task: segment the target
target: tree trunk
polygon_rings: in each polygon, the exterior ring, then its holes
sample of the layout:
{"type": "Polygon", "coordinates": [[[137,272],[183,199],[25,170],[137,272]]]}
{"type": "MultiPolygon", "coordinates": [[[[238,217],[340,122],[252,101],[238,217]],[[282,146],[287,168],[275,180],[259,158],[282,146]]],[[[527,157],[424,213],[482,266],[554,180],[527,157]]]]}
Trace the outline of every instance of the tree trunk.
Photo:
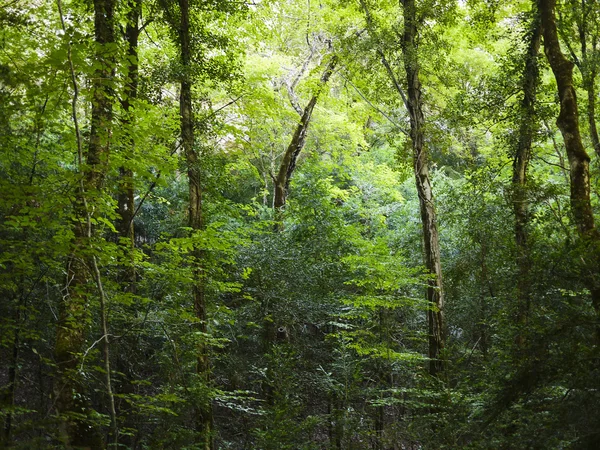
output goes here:
{"type": "Polygon", "coordinates": [[[596,112],[595,103],[596,99],[595,84],[596,73],[593,71],[589,74],[590,79],[585,84],[585,88],[587,91],[588,97],[587,114],[588,122],[592,144],[597,158],[600,158],[600,140],[596,124],[596,112]]]}
{"type": "Polygon", "coordinates": [[[413,152],[413,162],[417,191],[419,197],[421,217],[423,232],[425,267],[433,277],[428,281],[427,296],[429,304],[428,313],[430,374],[435,376],[443,370],[442,352],[444,348],[444,320],[443,316],[444,296],[443,291],[439,241],[433,195],[428,168],[428,154],[424,141],[424,119],[419,74],[418,51],[416,43],[417,33],[416,6],[414,0],[403,0],[404,12],[404,30],[402,38],[402,48],[407,79],[407,100],[406,105],[409,111],[411,128],[410,133],[413,152]]]}
{"type": "MultiPolygon", "coordinates": [[[[134,191],[134,172],[129,162],[134,158],[136,144],[134,136],[135,114],[134,103],[138,95],[138,86],[139,64],[138,57],[139,23],[141,16],[142,0],[129,0],[127,5],[129,9],[126,18],[125,39],[127,47],[128,69],[128,76],[124,88],[122,104],[124,112],[122,122],[126,137],[122,151],[125,164],[119,168],[118,217],[116,225],[119,240],[124,256],[123,262],[119,270],[119,282],[124,292],[135,295],[137,278],[135,263],[135,237],[134,218],[135,212],[134,191]]],[[[132,395],[135,391],[133,383],[135,378],[127,357],[121,356],[121,352],[117,352],[116,366],[118,371],[124,374],[119,389],[123,395],[132,395]]],[[[123,427],[132,430],[138,428],[132,418],[133,411],[130,404],[126,401],[120,401],[118,405],[119,416],[123,418],[123,427]]],[[[121,443],[129,448],[135,448],[138,435],[135,431],[121,437],[121,443]]],[[[134,303],[126,309],[134,316],[138,313],[138,305],[134,303]]],[[[127,345],[126,341],[120,340],[119,345],[127,345]]]]}
{"type": "MultiPolygon", "coordinates": [[[[135,151],[135,141],[133,137],[133,111],[132,102],[137,99],[138,91],[138,79],[139,69],[138,56],[139,22],[142,4],[142,0],[131,0],[128,5],[130,9],[127,15],[127,23],[125,33],[125,38],[127,43],[128,71],[128,79],[124,88],[124,97],[122,103],[124,114],[122,121],[128,137],[124,157],[124,161],[130,161],[135,151]]],[[[119,168],[119,175],[118,212],[120,218],[117,223],[118,237],[127,239],[130,256],[130,264],[123,272],[121,277],[127,285],[127,291],[134,293],[136,277],[133,261],[134,243],[134,217],[135,207],[134,198],[133,169],[127,165],[119,168]]]]}
{"type": "MultiPolygon", "coordinates": [[[[577,21],[581,50],[581,61],[576,61],[581,72],[583,81],[583,86],[586,91],[588,96],[587,115],[589,130],[593,148],[598,158],[600,158],[600,140],[596,126],[595,109],[595,81],[597,74],[596,67],[596,61],[590,59],[587,52],[588,48],[587,40],[588,34],[588,14],[595,5],[586,4],[586,0],[581,0],[581,20],[577,21]]],[[[592,38],[592,51],[597,52],[597,38],[592,38]]]]}
{"type": "Polygon", "coordinates": [[[591,291],[593,304],[597,313],[600,313],[600,284],[598,280],[598,269],[600,265],[600,234],[596,228],[590,198],[590,182],[589,167],[590,159],[583,145],[580,132],[576,92],[573,82],[573,63],[566,59],[560,48],[555,17],[555,8],[556,0],[538,0],[542,21],[545,54],[556,79],[560,104],[560,112],[557,120],[557,124],[563,137],[570,168],[570,201],[575,224],[579,234],[585,245],[587,251],[584,257],[586,261],[586,272],[585,281],[591,291]]]}
{"type": "MultiPolygon", "coordinates": [[[[515,238],[516,242],[518,275],[517,284],[517,321],[522,328],[526,326],[530,303],[530,284],[529,269],[531,264],[528,237],[528,221],[527,171],[531,156],[532,143],[537,126],[535,106],[536,93],[539,85],[539,70],[537,62],[542,33],[540,17],[536,7],[534,5],[534,15],[531,27],[524,71],[522,79],[523,98],[520,107],[520,123],[513,166],[512,179],[513,197],[512,201],[515,218],[515,238]]],[[[520,330],[516,340],[520,347],[524,344],[523,330],[520,330]]]]}
{"type": "Polygon", "coordinates": [[[313,110],[321,93],[331,76],[337,64],[337,57],[333,56],[330,60],[325,70],[322,75],[318,86],[312,97],[304,109],[300,120],[290,143],[281,161],[278,173],[275,180],[274,206],[275,210],[279,210],[285,205],[290,181],[296,166],[297,159],[305,144],[313,110]]]}
{"type": "MultiPolygon", "coordinates": [[[[86,340],[86,329],[90,318],[88,310],[90,268],[86,262],[89,258],[89,246],[92,235],[91,220],[91,211],[88,199],[93,199],[99,194],[108,166],[110,132],[113,115],[111,83],[114,69],[114,26],[113,22],[114,0],[94,0],[94,16],[96,51],[95,59],[100,62],[94,74],[92,82],[93,89],[90,139],[84,168],[80,138],[78,133],[79,166],[82,171],[80,184],[74,207],[75,220],[74,227],[73,249],[67,265],[67,276],[64,299],[61,308],[55,346],[55,355],[59,376],[55,387],[56,405],[57,411],[62,415],[59,433],[67,448],[75,447],[102,448],[103,444],[98,430],[90,427],[90,423],[84,419],[67,418],[65,414],[75,414],[88,416],[91,409],[88,404],[85,393],[76,373],[86,340]]],[[[77,92],[75,78],[73,74],[74,87],[77,92]]],[[[74,104],[74,121],[76,118],[76,109],[74,104]]]]}
{"type": "MultiPolygon", "coordinates": [[[[190,78],[192,53],[189,14],[189,0],[179,0],[179,4],[181,16],[179,34],[181,50],[181,60],[184,72],[181,83],[180,104],[182,146],[186,158],[189,187],[189,226],[193,233],[203,229],[201,176],[199,166],[198,155],[194,147],[195,142],[194,131],[194,118],[192,102],[192,83],[190,78]]],[[[192,253],[193,279],[192,293],[196,318],[198,322],[198,330],[204,340],[207,330],[207,315],[204,291],[204,278],[201,260],[203,255],[201,249],[195,248],[192,253]]],[[[197,416],[196,420],[198,432],[202,435],[204,450],[210,450],[214,448],[212,433],[213,424],[212,405],[210,399],[207,399],[196,406],[197,416]]],[[[210,381],[210,367],[207,346],[202,342],[198,347],[197,370],[200,379],[208,385],[210,381]]]]}

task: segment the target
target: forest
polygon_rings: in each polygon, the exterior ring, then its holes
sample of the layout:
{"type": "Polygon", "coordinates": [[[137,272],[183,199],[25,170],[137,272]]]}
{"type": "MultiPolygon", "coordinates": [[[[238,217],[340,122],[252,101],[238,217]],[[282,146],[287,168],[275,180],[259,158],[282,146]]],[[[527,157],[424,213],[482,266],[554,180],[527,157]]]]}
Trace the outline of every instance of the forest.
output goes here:
{"type": "Polygon", "coordinates": [[[600,229],[600,140],[596,122],[600,68],[600,0],[0,0],[0,449],[396,450],[439,449],[600,449],[600,229]]]}

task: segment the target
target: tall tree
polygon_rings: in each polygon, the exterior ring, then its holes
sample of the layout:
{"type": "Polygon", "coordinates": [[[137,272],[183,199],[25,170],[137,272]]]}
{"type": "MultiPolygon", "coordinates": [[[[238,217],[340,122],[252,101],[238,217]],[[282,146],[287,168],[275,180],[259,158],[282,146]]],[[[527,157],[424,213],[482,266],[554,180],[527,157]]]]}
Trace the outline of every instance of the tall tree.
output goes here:
{"type": "MultiPolygon", "coordinates": [[[[423,111],[422,88],[419,74],[420,70],[418,46],[419,31],[418,26],[420,21],[417,17],[417,7],[414,0],[400,0],[403,7],[403,26],[400,38],[406,81],[406,93],[379,41],[376,50],[394,89],[400,97],[409,114],[410,122],[409,134],[412,150],[413,167],[419,204],[423,237],[423,251],[425,266],[431,276],[426,293],[428,304],[428,355],[430,359],[429,372],[433,377],[443,370],[442,352],[445,346],[444,327],[444,298],[439,237],[437,227],[434,199],[429,172],[429,153],[425,144],[425,119],[423,111]]],[[[373,18],[365,0],[361,0],[361,5],[364,10],[369,31],[377,38],[373,18]]]]}
{"type": "MultiPolygon", "coordinates": [[[[539,14],[534,4],[531,26],[527,35],[528,39],[527,51],[525,55],[525,63],[521,81],[522,85],[523,97],[519,105],[520,113],[518,117],[520,123],[515,145],[515,154],[513,162],[512,179],[513,196],[512,200],[515,219],[515,237],[517,253],[518,278],[517,282],[518,312],[517,312],[519,324],[525,326],[527,319],[531,294],[529,272],[531,263],[528,239],[528,229],[529,225],[527,183],[528,167],[531,159],[532,145],[537,126],[535,102],[539,81],[539,71],[537,59],[541,42],[542,29],[539,14]]],[[[524,342],[521,330],[518,340],[521,346],[524,342]]]]}
{"type": "Polygon", "coordinates": [[[575,60],[582,74],[584,88],[587,92],[588,101],[587,106],[587,117],[590,135],[593,147],[597,157],[600,158],[600,140],[596,124],[596,81],[599,69],[598,54],[600,50],[599,46],[600,34],[598,27],[599,14],[597,1],[581,0],[581,16],[578,22],[578,29],[581,51],[581,60],[575,60]],[[591,48],[588,48],[588,40],[590,40],[591,48]]]}
{"type": "Polygon", "coordinates": [[[290,182],[292,176],[296,166],[297,159],[305,144],[310,123],[313,111],[320,95],[327,84],[337,64],[337,58],[334,54],[330,59],[311,98],[303,110],[298,124],[293,135],[289,145],[286,150],[281,161],[277,175],[275,178],[274,209],[279,210],[285,205],[290,182]]]}
{"type": "Polygon", "coordinates": [[[566,58],[562,52],[559,41],[555,15],[556,0],[538,0],[538,5],[541,15],[544,40],[544,49],[546,56],[556,80],[560,105],[560,111],[556,123],[562,134],[570,168],[570,202],[575,224],[586,249],[585,258],[586,282],[591,292],[593,304],[596,312],[600,314],[600,281],[598,275],[598,271],[600,267],[600,234],[595,225],[590,196],[590,174],[589,170],[590,158],[583,145],[579,127],[579,116],[576,91],[573,80],[573,63],[566,58]]]}
{"type": "MultiPolygon", "coordinates": [[[[180,23],[178,29],[181,61],[183,72],[180,88],[180,102],[181,140],[187,166],[189,203],[188,214],[188,223],[193,233],[199,233],[203,228],[202,193],[202,184],[198,153],[195,147],[194,118],[194,112],[192,98],[192,33],[190,27],[190,0],[179,0],[180,16],[180,23]]],[[[202,265],[203,251],[195,245],[192,254],[192,266],[193,279],[192,294],[198,329],[203,340],[206,335],[207,329],[207,311],[205,295],[205,279],[202,265]]],[[[197,427],[202,436],[203,448],[207,450],[214,448],[213,437],[213,417],[211,401],[204,398],[201,403],[196,406],[197,416],[197,427]]],[[[207,343],[198,344],[197,371],[200,380],[207,384],[210,380],[210,366],[207,343]]]]}
{"type": "Polygon", "coordinates": [[[566,11],[560,11],[559,19],[558,30],[568,50],[570,57],[581,73],[582,79],[581,85],[587,94],[586,116],[593,149],[597,157],[600,157],[600,140],[596,124],[596,84],[599,68],[598,55],[600,51],[600,30],[597,25],[600,17],[600,6],[596,0],[569,0],[567,3],[568,7],[566,11]],[[579,55],[571,43],[572,39],[579,42],[579,55]],[[571,37],[571,31],[575,31],[576,37],[571,37]]]}
{"type": "Polygon", "coordinates": [[[422,87],[419,74],[418,39],[418,25],[415,0],[402,0],[403,7],[404,27],[401,41],[407,85],[406,106],[408,110],[410,119],[410,136],[413,153],[413,166],[420,208],[423,235],[425,266],[432,276],[427,287],[429,340],[430,374],[435,376],[444,368],[442,352],[445,344],[444,331],[444,318],[443,314],[444,302],[440,249],[433,195],[429,171],[429,154],[425,145],[425,120],[423,112],[422,87]]]}
{"type": "MultiPolygon", "coordinates": [[[[123,112],[123,125],[127,136],[123,158],[125,162],[119,169],[120,181],[120,186],[118,194],[118,205],[119,219],[117,223],[117,229],[119,237],[125,239],[128,243],[128,253],[132,259],[135,239],[134,232],[134,215],[135,211],[133,179],[134,175],[131,165],[131,160],[135,150],[135,144],[133,127],[135,115],[133,104],[137,98],[138,94],[139,74],[138,45],[140,29],[139,25],[142,4],[142,0],[131,0],[128,4],[127,21],[125,32],[125,36],[127,52],[127,78],[125,83],[122,102],[123,112]]],[[[135,269],[131,260],[125,269],[123,275],[128,285],[127,289],[133,293],[136,278],[135,269]]]]}
{"type": "MultiPolygon", "coordinates": [[[[134,220],[136,211],[135,204],[135,189],[133,163],[136,152],[136,102],[138,98],[139,80],[139,48],[140,23],[142,11],[142,0],[128,0],[126,4],[126,23],[124,35],[126,50],[126,74],[121,101],[122,111],[121,121],[124,137],[119,148],[122,163],[119,169],[117,200],[117,208],[118,216],[115,226],[122,251],[122,262],[117,279],[119,283],[120,290],[127,296],[136,294],[137,275],[135,261],[135,233],[134,220]]],[[[125,378],[124,382],[119,387],[122,394],[133,394],[133,382],[135,378],[130,364],[125,355],[121,354],[127,343],[121,341],[117,349],[116,368],[125,378]]],[[[136,425],[132,421],[132,409],[128,402],[119,402],[119,415],[126,417],[122,424],[123,428],[134,430],[136,425]]],[[[135,447],[138,435],[134,432],[130,432],[121,440],[124,445],[135,447]]],[[[133,308],[128,308],[128,312],[135,315],[137,302],[133,308]]]]}
{"type": "MultiPolygon", "coordinates": [[[[110,148],[110,138],[113,115],[112,80],[114,73],[114,0],[94,0],[94,23],[96,50],[95,57],[98,62],[92,81],[91,127],[88,147],[84,158],[81,139],[77,122],[77,86],[71,59],[71,70],[74,85],[73,118],[75,123],[80,175],[80,181],[74,207],[75,215],[73,229],[72,253],[68,260],[65,293],[59,320],[55,348],[55,355],[60,376],[56,389],[56,407],[62,418],[61,437],[67,446],[100,448],[102,444],[98,433],[88,423],[90,408],[85,399],[86,395],[77,379],[76,372],[86,340],[86,330],[89,319],[89,304],[90,296],[88,280],[92,278],[99,283],[97,267],[90,251],[91,240],[93,236],[92,216],[97,209],[89,202],[98,198],[107,171],[110,148]]],[[[108,334],[103,330],[103,342],[108,346],[108,334]]]]}

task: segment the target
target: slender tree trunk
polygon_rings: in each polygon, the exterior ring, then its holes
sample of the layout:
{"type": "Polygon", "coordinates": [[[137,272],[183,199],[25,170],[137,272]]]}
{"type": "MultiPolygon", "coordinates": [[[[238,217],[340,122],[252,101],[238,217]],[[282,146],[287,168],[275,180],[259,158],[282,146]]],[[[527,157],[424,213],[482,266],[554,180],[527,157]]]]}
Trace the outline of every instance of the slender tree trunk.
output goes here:
{"type": "Polygon", "coordinates": [[[328,413],[329,417],[328,430],[329,443],[330,447],[339,450],[343,448],[342,444],[344,432],[344,414],[343,409],[341,406],[342,400],[339,399],[338,394],[334,393],[330,393],[328,399],[328,413]]]}
{"type": "Polygon", "coordinates": [[[596,124],[596,106],[595,108],[596,96],[595,84],[596,72],[592,70],[588,77],[590,78],[586,83],[585,89],[586,88],[588,97],[587,116],[591,140],[597,158],[600,158],[600,140],[596,124]]]}
{"type": "MultiPolygon", "coordinates": [[[[138,91],[138,77],[139,69],[138,56],[139,22],[142,4],[142,0],[130,0],[125,35],[127,44],[128,70],[128,78],[124,90],[124,97],[122,102],[124,116],[122,121],[128,137],[124,160],[129,162],[135,151],[135,141],[133,137],[133,102],[137,99],[138,91]]],[[[119,168],[120,182],[118,197],[118,210],[120,218],[117,223],[118,237],[127,239],[130,257],[129,265],[124,271],[122,278],[127,284],[127,290],[133,293],[135,289],[136,275],[133,262],[134,246],[134,215],[135,209],[134,196],[133,171],[130,166],[126,165],[119,168]]]]}
{"type": "MultiPolygon", "coordinates": [[[[580,41],[581,53],[581,60],[576,62],[581,72],[583,80],[583,86],[587,93],[588,98],[587,115],[590,136],[595,153],[600,159],[600,138],[599,138],[596,124],[595,109],[596,96],[595,91],[595,81],[597,74],[595,67],[596,62],[589,59],[588,54],[588,45],[587,41],[588,33],[588,15],[594,5],[589,6],[585,0],[581,0],[581,20],[577,22],[580,41]]],[[[592,38],[592,48],[593,52],[597,51],[597,38],[592,38]]]]}
{"type": "Polygon", "coordinates": [[[384,422],[385,414],[384,416],[385,411],[383,406],[377,406],[375,413],[374,428],[375,428],[373,448],[375,450],[383,450],[384,448],[383,444],[384,430],[384,422]]]}
{"type": "MultiPolygon", "coordinates": [[[[74,225],[73,250],[67,265],[67,277],[64,298],[61,308],[55,346],[55,355],[59,376],[55,389],[57,411],[62,415],[59,432],[66,447],[85,447],[94,449],[103,447],[102,439],[98,431],[85,420],[68,418],[63,414],[75,414],[87,416],[90,410],[83,387],[79,381],[76,372],[86,340],[86,329],[90,318],[87,308],[90,295],[88,282],[90,274],[95,278],[87,262],[91,260],[88,253],[92,236],[90,204],[87,199],[97,196],[102,185],[108,166],[110,132],[113,114],[111,81],[114,69],[114,49],[109,47],[115,42],[113,18],[114,8],[114,0],[94,0],[96,58],[100,63],[94,74],[90,139],[84,168],[82,144],[77,121],[76,105],[77,101],[77,84],[69,48],[69,59],[74,90],[73,105],[73,116],[77,137],[79,166],[82,170],[80,183],[74,207],[76,219],[74,225]]],[[[59,0],[58,5],[62,20],[62,8],[59,0]]]]}
{"type": "Polygon", "coordinates": [[[103,352],[104,364],[105,386],[109,404],[110,429],[108,445],[117,448],[118,446],[118,437],[119,432],[117,422],[114,391],[112,385],[112,373],[110,359],[110,344],[108,324],[107,298],[105,292],[96,256],[92,255],[90,259],[93,273],[99,295],[101,327],[103,335],[103,352]]]}
{"type": "MultiPolygon", "coordinates": [[[[135,150],[134,125],[135,115],[134,103],[138,95],[138,82],[139,66],[138,57],[139,23],[141,16],[142,0],[129,0],[125,36],[127,47],[128,69],[128,77],[124,88],[122,104],[123,110],[122,124],[126,134],[126,139],[122,150],[125,163],[119,170],[118,212],[119,216],[116,226],[125,257],[119,273],[119,282],[123,287],[124,292],[132,294],[136,293],[137,274],[135,264],[135,238],[134,217],[135,213],[134,190],[134,172],[129,162],[134,158],[135,150]]],[[[118,371],[124,374],[123,382],[119,387],[122,394],[129,395],[135,393],[133,384],[134,378],[127,358],[118,352],[116,362],[118,371]]],[[[136,425],[132,420],[132,409],[128,402],[123,401],[118,404],[119,416],[124,417],[123,427],[136,430],[136,425]]],[[[121,438],[122,443],[130,448],[135,448],[138,435],[134,432],[121,438]]],[[[134,303],[130,310],[131,314],[137,314],[137,307],[134,303]]]]}
{"type": "Polygon", "coordinates": [[[544,40],[544,50],[547,58],[556,80],[560,102],[560,112],[557,120],[557,124],[563,137],[570,168],[570,201],[575,224],[587,251],[584,257],[586,261],[586,272],[585,280],[589,287],[596,312],[600,314],[600,282],[598,278],[598,270],[600,266],[600,234],[596,228],[590,198],[590,182],[589,167],[590,159],[583,145],[579,127],[579,119],[576,94],[576,90],[573,84],[573,63],[566,59],[561,50],[557,30],[555,15],[556,0],[538,0],[539,9],[541,14],[544,40]]]}
{"type": "Polygon", "coordinates": [[[479,303],[479,318],[477,328],[478,332],[478,344],[481,351],[483,360],[487,361],[489,347],[488,342],[488,327],[487,322],[489,318],[488,315],[488,309],[489,297],[493,298],[493,293],[488,291],[487,286],[489,285],[487,263],[487,244],[485,240],[480,239],[480,250],[481,262],[480,260],[481,271],[479,303]]]}
{"type": "MultiPolygon", "coordinates": [[[[180,105],[182,145],[186,157],[189,188],[189,225],[193,233],[203,229],[201,176],[198,155],[194,147],[195,142],[194,131],[194,116],[192,102],[192,83],[190,78],[191,60],[191,37],[189,15],[189,0],[179,0],[181,19],[179,33],[181,52],[181,58],[184,74],[181,82],[180,105]]],[[[202,264],[202,250],[196,248],[193,252],[193,277],[194,281],[192,291],[195,313],[201,335],[205,337],[207,330],[207,316],[204,286],[204,278],[202,264]]],[[[214,448],[212,433],[213,423],[212,405],[210,399],[206,399],[203,403],[197,405],[197,428],[202,436],[204,450],[210,450],[214,448]]],[[[200,379],[208,385],[210,381],[210,367],[207,344],[201,343],[198,348],[197,371],[200,379]]]]}
{"type": "Polygon", "coordinates": [[[337,64],[337,57],[333,56],[330,60],[325,70],[322,75],[318,86],[312,97],[304,109],[300,120],[290,143],[281,161],[278,173],[275,180],[274,206],[275,210],[280,210],[285,205],[290,181],[296,166],[297,159],[305,144],[308,130],[314,108],[320,95],[331,76],[337,64]]]}
{"type": "Polygon", "coordinates": [[[435,376],[443,370],[442,352],[445,344],[443,311],[444,301],[439,241],[433,196],[428,167],[428,155],[424,140],[424,125],[423,104],[421,96],[421,85],[419,75],[418,51],[416,43],[417,35],[416,5],[414,0],[402,0],[404,8],[404,30],[402,38],[402,47],[404,58],[404,63],[407,79],[407,100],[406,104],[409,111],[411,128],[410,133],[413,152],[413,162],[417,191],[419,197],[421,218],[423,231],[425,266],[432,276],[428,283],[427,294],[429,305],[428,313],[430,374],[435,376]]]}
{"type": "MultiPolygon", "coordinates": [[[[525,328],[530,306],[530,280],[529,271],[531,263],[528,236],[528,224],[527,171],[531,156],[532,143],[537,126],[535,106],[536,93],[539,85],[539,70],[537,62],[542,34],[541,23],[537,7],[534,6],[534,15],[531,27],[524,71],[522,79],[523,98],[520,107],[520,123],[513,166],[512,180],[513,196],[512,202],[515,219],[515,236],[517,251],[517,265],[518,269],[517,290],[517,318],[520,326],[525,328]]],[[[524,345],[524,337],[521,330],[516,338],[519,346],[524,345]]]]}

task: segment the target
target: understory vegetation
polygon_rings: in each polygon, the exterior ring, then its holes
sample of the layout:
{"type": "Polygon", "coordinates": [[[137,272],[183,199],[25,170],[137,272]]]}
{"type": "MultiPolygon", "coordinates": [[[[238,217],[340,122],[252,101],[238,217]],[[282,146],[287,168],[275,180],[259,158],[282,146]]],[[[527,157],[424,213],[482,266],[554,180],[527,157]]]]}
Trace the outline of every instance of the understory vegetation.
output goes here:
{"type": "Polygon", "coordinates": [[[600,64],[600,2],[593,0],[259,0],[248,2],[229,0],[0,0],[0,397],[1,449],[374,449],[600,449],[600,233],[596,227],[600,196],[600,143],[596,126],[600,64]]]}

